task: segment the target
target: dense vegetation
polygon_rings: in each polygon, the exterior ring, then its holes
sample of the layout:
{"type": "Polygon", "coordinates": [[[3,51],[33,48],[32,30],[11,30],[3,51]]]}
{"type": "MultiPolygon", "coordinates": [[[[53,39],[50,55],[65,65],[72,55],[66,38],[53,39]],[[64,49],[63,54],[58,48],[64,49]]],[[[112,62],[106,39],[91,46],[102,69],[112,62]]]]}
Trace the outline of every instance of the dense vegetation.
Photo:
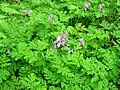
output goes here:
{"type": "Polygon", "coordinates": [[[120,81],[120,0],[66,0],[0,0],[0,90],[120,90],[120,81]]]}

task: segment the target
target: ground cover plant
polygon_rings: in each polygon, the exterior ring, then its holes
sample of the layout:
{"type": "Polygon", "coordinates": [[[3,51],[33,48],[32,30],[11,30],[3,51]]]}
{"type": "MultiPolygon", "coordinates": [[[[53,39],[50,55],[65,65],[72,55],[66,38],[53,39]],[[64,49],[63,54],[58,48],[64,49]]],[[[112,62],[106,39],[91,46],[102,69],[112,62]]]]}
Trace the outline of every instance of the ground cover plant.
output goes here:
{"type": "Polygon", "coordinates": [[[64,0],[0,0],[0,90],[119,90],[120,88],[120,1],[118,0],[64,0]]]}

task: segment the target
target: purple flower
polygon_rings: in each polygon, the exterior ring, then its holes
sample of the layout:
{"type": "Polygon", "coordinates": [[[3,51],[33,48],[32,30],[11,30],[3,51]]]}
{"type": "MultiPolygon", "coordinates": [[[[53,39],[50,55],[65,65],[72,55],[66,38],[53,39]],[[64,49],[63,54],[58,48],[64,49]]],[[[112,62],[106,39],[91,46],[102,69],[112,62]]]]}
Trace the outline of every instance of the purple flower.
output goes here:
{"type": "Polygon", "coordinates": [[[87,11],[88,7],[92,4],[90,2],[86,2],[84,3],[85,11],[87,11]]]}
{"type": "Polygon", "coordinates": [[[84,39],[82,38],[79,39],[80,46],[84,46],[85,42],[84,44],[84,39]]]}
{"type": "Polygon", "coordinates": [[[85,8],[87,8],[92,4],[89,2],[85,2],[84,4],[85,8]]]}
{"type": "Polygon", "coordinates": [[[67,42],[68,44],[68,33],[67,32],[63,32],[60,36],[58,36],[56,40],[54,42],[54,48],[59,48],[60,46],[64,46],[67,42]]]}

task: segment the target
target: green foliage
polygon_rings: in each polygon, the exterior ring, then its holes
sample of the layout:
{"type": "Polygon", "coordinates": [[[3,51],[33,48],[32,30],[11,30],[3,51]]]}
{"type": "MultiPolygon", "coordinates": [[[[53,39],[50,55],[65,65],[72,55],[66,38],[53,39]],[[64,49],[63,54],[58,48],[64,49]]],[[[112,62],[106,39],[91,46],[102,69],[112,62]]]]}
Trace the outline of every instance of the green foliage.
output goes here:
{"type": "Polygon", "coordinates": [[[120,37],[120,9],[120,0],[91,0],[87,1],[83,0],[1,0],[0,3],[0,90],[119,90],[120,88],[120,37]],[[65,38],[63,32],[67,32],[68,35],[65,38]],[[57,45],[57,47],[54,46],[57,45]]]}

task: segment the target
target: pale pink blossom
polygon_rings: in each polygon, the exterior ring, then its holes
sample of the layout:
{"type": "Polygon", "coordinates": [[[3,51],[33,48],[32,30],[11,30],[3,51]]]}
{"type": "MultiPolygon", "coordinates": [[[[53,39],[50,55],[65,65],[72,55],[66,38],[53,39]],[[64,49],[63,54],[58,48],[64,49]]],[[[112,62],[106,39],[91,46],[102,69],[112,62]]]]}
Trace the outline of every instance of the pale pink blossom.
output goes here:
{"type": "Polygon", "coordinates": [[[80,46],[84,46],[85,42],[84,44],[84,39],[82,38],[80,38],[79,41],[80,46]]]}
{"type": "Polygon", "coordinates": [[[88,7],[92,5],[91,4],[90,2],[86,2],[84,3],[85,11],[87,11],[88,7]]]}
{"type": "Polygon", "coordinates": [[[90,2],[85,2],[84,5],[87,9],[91,4],[90,2]]]}
{"type": "Polygon", "coordinates": [[[59,48],[60,46],[64,46],[68,41],[68,33],[67,32],[63,32],[60,36],[58,36],[56,40],[54,42],[54,48],[59,48]]]}

